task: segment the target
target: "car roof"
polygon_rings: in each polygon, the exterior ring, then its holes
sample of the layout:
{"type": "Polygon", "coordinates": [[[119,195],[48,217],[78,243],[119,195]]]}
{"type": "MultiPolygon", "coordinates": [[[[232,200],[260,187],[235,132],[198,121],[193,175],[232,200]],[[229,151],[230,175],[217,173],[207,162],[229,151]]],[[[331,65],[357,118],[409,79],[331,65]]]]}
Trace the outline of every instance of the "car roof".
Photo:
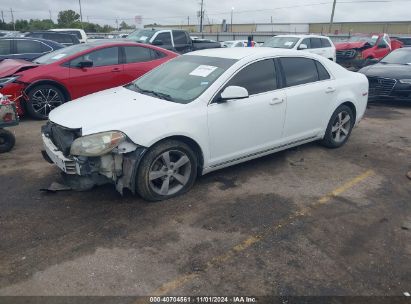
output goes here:
{"type": "Polygon", "coordinates": [[[83,29],[73,28],[65,28],[61,29],[50,29],[50,31],[84,31],[83,29]]]}
{"type": "Polygon", "coordinates": [[[307,34],[300,34],[302,35],[295,34],[292,34],[288,35],[278,35],[273,37],[285,37],[302,38],[325,38],[329,39],[329,37],[321,35],[307,34]]]}
{"type": "MultiPolygon", "coordinates": [[[[284,49],[279,49],[266,47],[252,48],[245,47],[243,48],[226,48],[208,49],[191,52],[182,56],[188,56],[192,55],[213,57],[239,60],[251,56],[263,57],[266,56],[272,56],[291,55],[289,56],[298,55],[302,55],[300,51],[284,49]]],[[[305,51],[303,55],[306,55],[305,51]]]]}

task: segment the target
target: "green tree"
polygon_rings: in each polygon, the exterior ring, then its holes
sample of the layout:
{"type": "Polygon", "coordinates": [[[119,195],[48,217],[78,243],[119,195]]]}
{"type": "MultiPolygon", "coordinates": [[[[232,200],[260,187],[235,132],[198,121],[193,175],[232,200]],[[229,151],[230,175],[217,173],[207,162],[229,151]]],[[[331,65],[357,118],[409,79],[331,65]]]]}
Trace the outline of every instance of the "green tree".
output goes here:
{"type": "Polygon", "coordinates": [[[135,26],[133,25],[129,25],[124,21],[123,20],[120,24],[120,29],[135,29],[135,26]]]}
{"type": "Polygon", "coordinates": [[[64,11],[60,11],[58,15],[58,25],[64,27],[72,27],[75,23],[79,21],[80,15],[75,12],[76,11],[70,10],[66,10],[64,11]]]}

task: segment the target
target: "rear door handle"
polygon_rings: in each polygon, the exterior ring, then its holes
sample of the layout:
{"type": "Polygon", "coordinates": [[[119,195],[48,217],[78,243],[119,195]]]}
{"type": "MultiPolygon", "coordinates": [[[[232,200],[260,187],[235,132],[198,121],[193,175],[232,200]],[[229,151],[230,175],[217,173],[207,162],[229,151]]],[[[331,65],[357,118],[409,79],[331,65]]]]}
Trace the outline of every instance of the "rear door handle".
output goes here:
{"type": "Polygon", "coordinates": [[[328,87],[325,92],[328,93],[332,93],[336,91],[336,89],[332,87],[328,87]]]}
{"type": "Polygon", "coordinates": [[[284,98],[274,98],[268,103],[271,105],[275,105],[280,104],[284,102],[284,98]]]}
{"type": "Polygon", "coordinates": [[[121,72],[121,69],[119,68],[114,68],[113,67],[112,72],[121,72]]]}

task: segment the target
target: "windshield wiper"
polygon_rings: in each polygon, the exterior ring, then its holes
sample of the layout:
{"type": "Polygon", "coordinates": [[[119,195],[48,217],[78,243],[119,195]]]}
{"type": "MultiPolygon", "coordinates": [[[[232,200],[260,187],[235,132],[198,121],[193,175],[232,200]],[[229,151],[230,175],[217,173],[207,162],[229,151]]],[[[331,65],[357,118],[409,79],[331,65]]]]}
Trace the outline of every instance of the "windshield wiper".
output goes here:
{"type": "Polygon", "coordinates": [[[136,88],[139,93],[148,94],[154,95],[155,96],[161,99],[168,100],[166,101],[171,101],[174,99],[169,94],[158,92],[152,90],[148,90],[142,89],[135,84],[133,84],[135,88],[136,88]]]}

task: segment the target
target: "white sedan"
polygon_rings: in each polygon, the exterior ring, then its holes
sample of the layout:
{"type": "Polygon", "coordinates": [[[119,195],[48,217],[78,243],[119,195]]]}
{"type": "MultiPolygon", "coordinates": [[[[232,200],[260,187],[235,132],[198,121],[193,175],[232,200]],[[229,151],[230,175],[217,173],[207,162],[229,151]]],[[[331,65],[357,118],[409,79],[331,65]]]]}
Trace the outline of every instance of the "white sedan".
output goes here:
{"type": "Polygon", "coordinates": [[[64,171],[68,183],[75,188],[88,188],[96,184],[112,182],[121,193],[126,188],[138,193],[144,198],[151,201],[167,199],[183,193],[191,188],[197,176],[295,146],[317,140],[329,148],[338,148],[347,141],[353,128],[363,117],[367,105],[368,81],[364,75],[348,71],[328,59],[317,55],[295,51],[267,48],[239,48],[235,49],[209,49],[183,55],[164,64],[128,85],[99,92],[67,103],[51,112],[49,117],[50,121],[41,129],[45,150],[43,154],[47,160],[54,163],[64,171]]]}

